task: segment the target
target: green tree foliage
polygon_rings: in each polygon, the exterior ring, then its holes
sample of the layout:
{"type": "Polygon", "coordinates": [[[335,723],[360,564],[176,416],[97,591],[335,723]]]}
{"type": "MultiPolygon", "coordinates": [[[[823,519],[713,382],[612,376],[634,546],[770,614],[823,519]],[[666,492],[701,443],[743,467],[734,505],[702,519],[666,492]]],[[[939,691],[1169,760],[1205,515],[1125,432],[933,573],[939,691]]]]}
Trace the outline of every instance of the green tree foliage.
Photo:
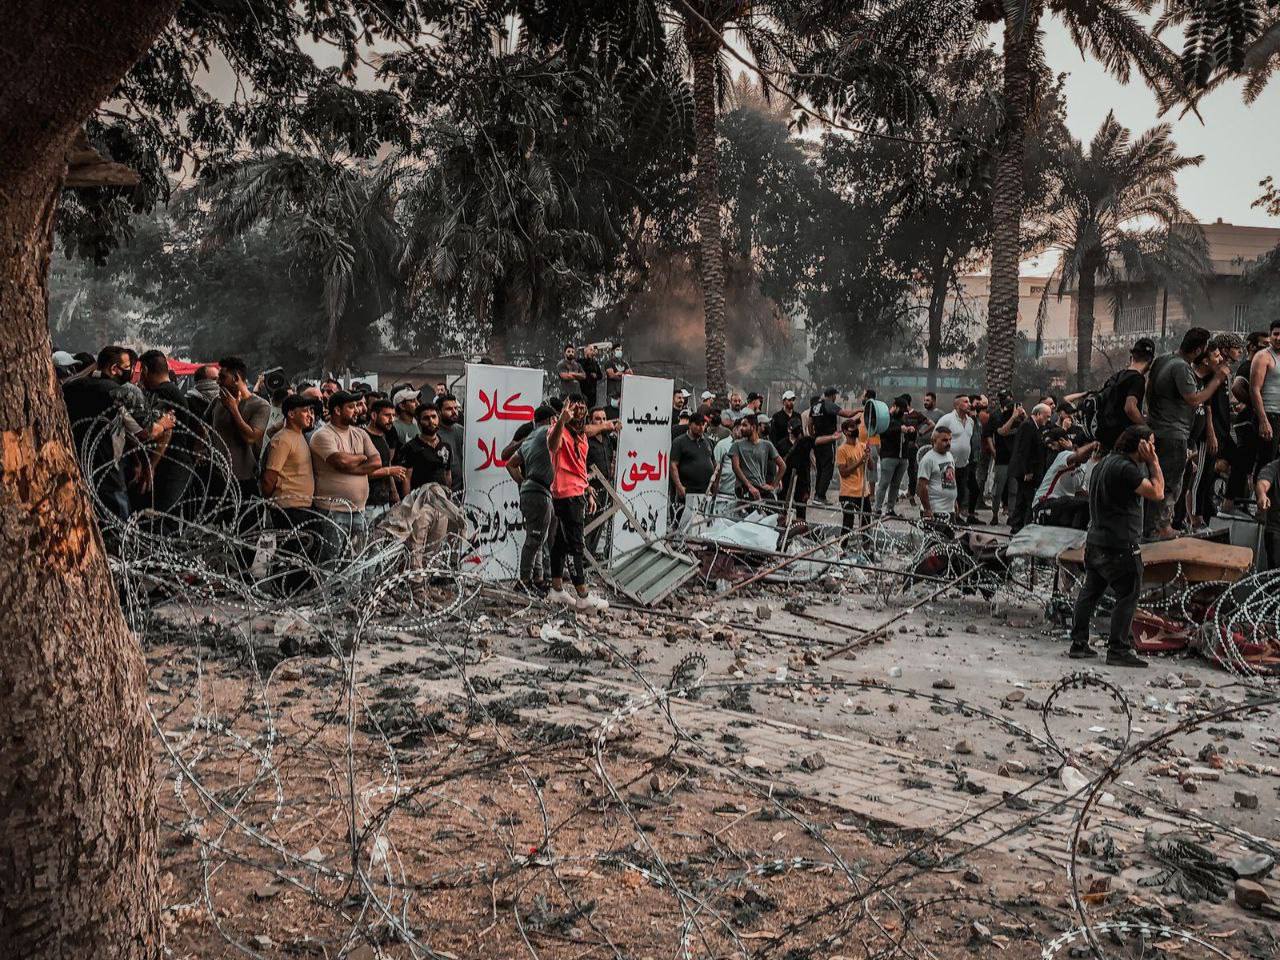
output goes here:
{"type": "Polygon", "coordinates": [[[1130,284],[1153,282],[1173,289],[1185,302],[1195,302],[1210,267],[1204,235],[1176,196],[1176,173],[1203,161],[1203,157],[1179,155],[1169,124],[1160,124],[1135,138],[1109,113],[1088,145],[1066,136],[1052,161],[1056,201],[1046,221],[1046,236],[1062,254],[1057,293],[1077,288],[1077,382],[1082,390],[1090,381],[1097,279],[1118,295],[1130,284]]]}

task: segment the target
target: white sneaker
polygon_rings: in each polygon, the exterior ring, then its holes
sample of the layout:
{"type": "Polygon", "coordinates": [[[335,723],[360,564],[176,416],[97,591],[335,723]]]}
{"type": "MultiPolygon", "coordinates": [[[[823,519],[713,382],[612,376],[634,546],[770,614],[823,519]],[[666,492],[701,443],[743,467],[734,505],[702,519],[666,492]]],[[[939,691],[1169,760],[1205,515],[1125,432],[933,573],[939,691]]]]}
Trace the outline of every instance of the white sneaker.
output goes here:
{"type": "Polygon", "coordinates": [[[600,597],[588,593],[587,595],[577,597],[576,602],[578,610],[594,612],[602,612],[608,609],[609,602],[600,597]]]}
{"type": "Polygon", "coordinates": [[[575,593],[572,593],[563,588],[552,588],[546,596],[547,601],[556,604],[560,604],[572,607],[577,605],[579,599],[575,593]]]}

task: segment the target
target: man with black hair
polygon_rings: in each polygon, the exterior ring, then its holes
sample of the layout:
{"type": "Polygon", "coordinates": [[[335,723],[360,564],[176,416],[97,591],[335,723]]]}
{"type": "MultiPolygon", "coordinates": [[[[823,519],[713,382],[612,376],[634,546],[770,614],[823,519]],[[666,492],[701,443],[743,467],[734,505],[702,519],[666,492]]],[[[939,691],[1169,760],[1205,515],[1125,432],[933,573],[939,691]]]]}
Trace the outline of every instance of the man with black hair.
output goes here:
{"type": "Polygon", "coordinates": [[[519,486],[519,503],[524,523],[524,538],[521,550],[517,587],[540,596],[547,593],[546,575],[550,557],[544,558],[548,541],[554,530],[554,516],[551,485],[554,478],[552,455],[546,439],[556,411],[550,406],[542,403],[535,411],[533,420],[520,426],[530,428],[519,442],[517,449],[506,457],[506,469],[519,486]]]}
{"type": "Polygon", "coordinates": [[[451,489],[453,470],[461,468],[453,459],[452,449],[439,437],[439,413],[433,406],[425,405],[417,408],[419,435],[398,449],[395,463],[406,470],[409,489],[414,490],[432,482],[451,489]]]}
{"type": "Polygon", "coordinates": [[[689,415],[687,430],[672,441],[669,459],[671,480],[677,508],[682,509],[687,495],[691,493],[701,495],[707,492],[715,468],[713,444],[705,434],[706,420],[701,413],[695,412],[689,415]]]}
{"type": "Polygon", "coordinates": [[[367,528],[364,513],[369,494],[369,478],[376,472],[384,469],[378,452],[367,432],[355,424],[358,399],[354,394],[339,390],[328,397],[329,422],[314,432],[309,443],[315,477],[313,507],[323,520],[316,526],[324,543],[324,560],[336,561],[347,547],[358,551],[367,528]]]}
{"type": "Polygon", "coordinates": [[[556,367],[556,373],[562,394],[578,393],[580,383],[587,376],[576,357],[576,349],[573,344],[566,344],[563,350],[563,357],[556,367]]]}
{"type": "Polygon", "coordinates": [[[1143,564],[1139,545],[1143,529],[1142,502],[1159,503],[1166,499],[1165,483],[1151,428],[1134,424],[1120,434],[1111,453],[1095,466],[1089,479],[1089,503],[1090,517],[1085,547],[1085,580],[1074,609],[1069,656],[1075,660],[1096,656],[1089,642],[1089,624],[1102,595],[1109,587],[1116,599],[1111,616],[1107,662],[1111,666],[1144,667],[1148,664],[1133,651],[1130,629],[1143,581],[1143,564]]]}
{"type": "Polygon", "coordinates": [[[769,439],[785,460],[790,448],[795,427],[803,427],[803,419],[796,409],[796,393],[787,389],[782,395],[780,408],[771,418],[769,429],[769,439]]]}
{"type": "Polygon", "coordinates": [[[167,357],[160,350],[149,350],[140,355],[138,363],[142,370],[141,384],[155,411],[172,413],[175,423],[173,428],[161,434],[150,453],[151,483],[151,508],[165,515],[174,512],[181,502],[193,475],[197,434],[203,435],[203,426],[187,405],[184,395],[171,378],[167,357]]]}
{"type": "Polygon", "coordinates": [[[1154,437],[1154,448],[1160,460],[1165,497],[1161,504],[1146,498],[1144,510],[1144,534],[1161,540],[1176,536],[1172,525],[1174,515],[1182,490],[1182,484],[1188,456],[1188,442],[1198,408],[1210,398],[1230,374],[1224,366],[1219,365],[1202,387],[1198,382],[1192,367],[1208,352],[1209,330],[1194,326],[1184,335],[1178,352],[1157,358],[1151,365],[1147,391],[1148,407],[1147,418],[1154,437]]]}
{"type": "MultiPolygon", "coordinates": [[[[839,436],[838,419],[852,417],[855,411],[850,408],[841,408],[836,401],[838,390],[834,387],[829,387],[824,390],[822,398],[813,404],[809,412],[813,435],[817,438],[839,436]]],[[[835,472],[836,444],[829,442],[815,445],[816,480],[814,489],[815,499],[823,504],[827,502],[827,493],[835,472]]]]}
{"type": "Polygon", "coordinates": [[[436,405],[439,415],[439,437],[449,447],[451,456],[451,488],[453,493],[462,495],[464,483],[464,428],[461,422],[461,410],[456,396],[450,393],[445,393],[437,396],[436,405]]]}
{"type": "Polygon", "coordinates": [[[408,473],[404,466],[398,465],[397,455],[401,446],[399,436],[394,427],[395,411],[393,404],[387,398],[368,401],[368,421],[364,428],[378,451],[382,468],[370,476],[369,498],[366,503],[366,521],[371,525],[410,491],[408,473]]]}
{"type": "Polygon", "coordinates": [[[89,454],[88,462],[84,464],[88,480],[93,484],[104,506],[122,520],[127,519],[131,510],[121,461],[129,438],[141,441],[158,438],[175,424],[174,414],[167,412],[150,424],[149,429],[142,426],[150,417],[135,397],[136,391],[124,389],[132,382],[133,366],[130,350],[111,344],[100,351],[93,371],[84,376],[64,381],[62,387],[78,455],[89,454]]]}
{"type": "Polygon", "coordinates": [[[247,382],[247,365],[239,357],[226,357],[219,361],[219,397],[212,410],[212,422],[213,432],[229,461],[232,478],[240,488],[242,503],[256,498],[258,489],[257,478],[260,449],[271,413],[270,404],[264,399],[253,394],[247,382]]]}
{"type": "Polygon", "coordinates": [[[1103,450],[1110,450],[1121,433],[1130,425],[1144,425],[1146,421],[1142,408],[1146,390],[1146,375],[1154,359],[1155,345],[1153,339],[1142,337],[1135,342],[1130,351],[1130,361],[1127,367],[1108,378],[1103,388],[1107,401],[1105,410],[1099,411],[1098,439],[1103,450]]]}
{"type": "Polygon", "coordinates": [[[740,437],[730,449],[732,468],[738,483],[739,495],[744,499],[758,500],[775,498],[781,485],[780,480],[785,467],[785,463],[769,440],[760,438],[758,421],[752,413],[739,419],[740,437]]]}
{"type": "Polygon", "coordinates": [[[906,394],[895,398],[890,409],[889,421],[880,436],[880,451],[879,474],[874,503],[874,513],[885,516],[896,516],[896,505],[903,478],[907,472],[908,464],[904,454],[904,419],[910,399],[906,394]]]}
{"type": "Polygon", "coordinates": [[[598,358],[598,349],[595,344],[588,344],[584,346],[580,364],[584,375],[580,383],[580,387],[590,410],[599,405],[599,383],[604,379],[605,375],[598,358]]]}
{"type": "Polygon", "coordinates": [[[272,521],[290,527],[300,526],[306,519],[303,513],[311,508],[314,492],[314,476],[310,449],[305,435],[314,425],[314,406],[308,399],[292,394],[283,401],[284,426],[269,442],[264,458],[260,490],[271,506],[273,519],[279,511],[281,518],[272,521]]]}
{"type": "Polygon", "coordinates": [[[1280,318],[1272,320],[1269,329],[1269,342],[1255,354],[1250,364],[1249,387],[1250,405],[1256,427],[1259,449],[1258,463],[1262,464],[1274,459],[1280,454],[1280,318]]]}
{"type": "Polygon", "coordinates": [[[556,528],[551,554],[551,588],[547,598],[553,602],[573,606],[582,611],[602,611],[608,608],[607,601],[588,592],[585,577],[584,517],[590,505],[587,469],[588,435],[610,429],[607,425],[588,424],[585,400],[579,393],[567,397],[560,414],[547,436],[547,445],[554,467],[551,489],[556,528]],[[565,591],[563,581],[566,564],[570,564],[570,576],[575,592],[565,591]]]}
{"type": "Polygon", "coordinates": [[[336,393],[342,391],[341,383],[335,379],[331,378],[326,378],[321,380],[320,385],[320,392],[326,411],[331,409],[329,399],[336,393]]]}

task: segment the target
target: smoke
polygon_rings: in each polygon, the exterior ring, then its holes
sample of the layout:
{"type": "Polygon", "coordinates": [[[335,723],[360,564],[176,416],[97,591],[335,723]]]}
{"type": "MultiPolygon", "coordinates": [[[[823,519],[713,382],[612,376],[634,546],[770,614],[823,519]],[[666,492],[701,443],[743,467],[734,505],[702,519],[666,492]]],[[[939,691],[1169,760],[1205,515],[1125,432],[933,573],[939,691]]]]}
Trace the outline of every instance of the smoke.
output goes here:
{"type": "MultiPolygon", "coordinates": [[[[694,259],[686,254],[666,255],[651,265],[645,285],[629,304],[618,325],[630,360],[640,372],[661,372],[694,384],[705,384],[705,356],[706,344],[702,292],[694,259]]],[[[802,366],[803,343],[795,343],[789,320],[778,304],[761,292],[749,264],[740,258],[727,258],[725,292],[727,374],[730,383],[747,386],[763,380],[795,376],[802,366]]]]}

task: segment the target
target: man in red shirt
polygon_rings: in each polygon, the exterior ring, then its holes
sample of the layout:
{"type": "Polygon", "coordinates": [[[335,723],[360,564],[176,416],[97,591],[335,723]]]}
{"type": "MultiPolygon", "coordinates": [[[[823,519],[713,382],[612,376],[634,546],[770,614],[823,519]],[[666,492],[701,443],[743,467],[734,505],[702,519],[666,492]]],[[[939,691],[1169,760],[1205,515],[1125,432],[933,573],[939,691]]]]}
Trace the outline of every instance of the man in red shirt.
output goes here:
{"type": "MultiPolygon", "coordinates": [[[[588,441],[587,406],[581,393],[567,397],[554,426],[547,434],[547,445],[555,468],[551,488],[553,509],[556,521],[556,530],[551,552],[551,590],[547,596],[550,601],[573,606],[582,611],[602,611],[608,608],[607,601],[588,592],[585,581],[584,523],[587,501],[591,496],[588,483],[588,441]],[[564,589],[563,576],[567,559],[572,561],[571,578],[574,588],[573,594],[564,589]]],[[[613,427],[607,423],[591,433],[613,427]]]]}

